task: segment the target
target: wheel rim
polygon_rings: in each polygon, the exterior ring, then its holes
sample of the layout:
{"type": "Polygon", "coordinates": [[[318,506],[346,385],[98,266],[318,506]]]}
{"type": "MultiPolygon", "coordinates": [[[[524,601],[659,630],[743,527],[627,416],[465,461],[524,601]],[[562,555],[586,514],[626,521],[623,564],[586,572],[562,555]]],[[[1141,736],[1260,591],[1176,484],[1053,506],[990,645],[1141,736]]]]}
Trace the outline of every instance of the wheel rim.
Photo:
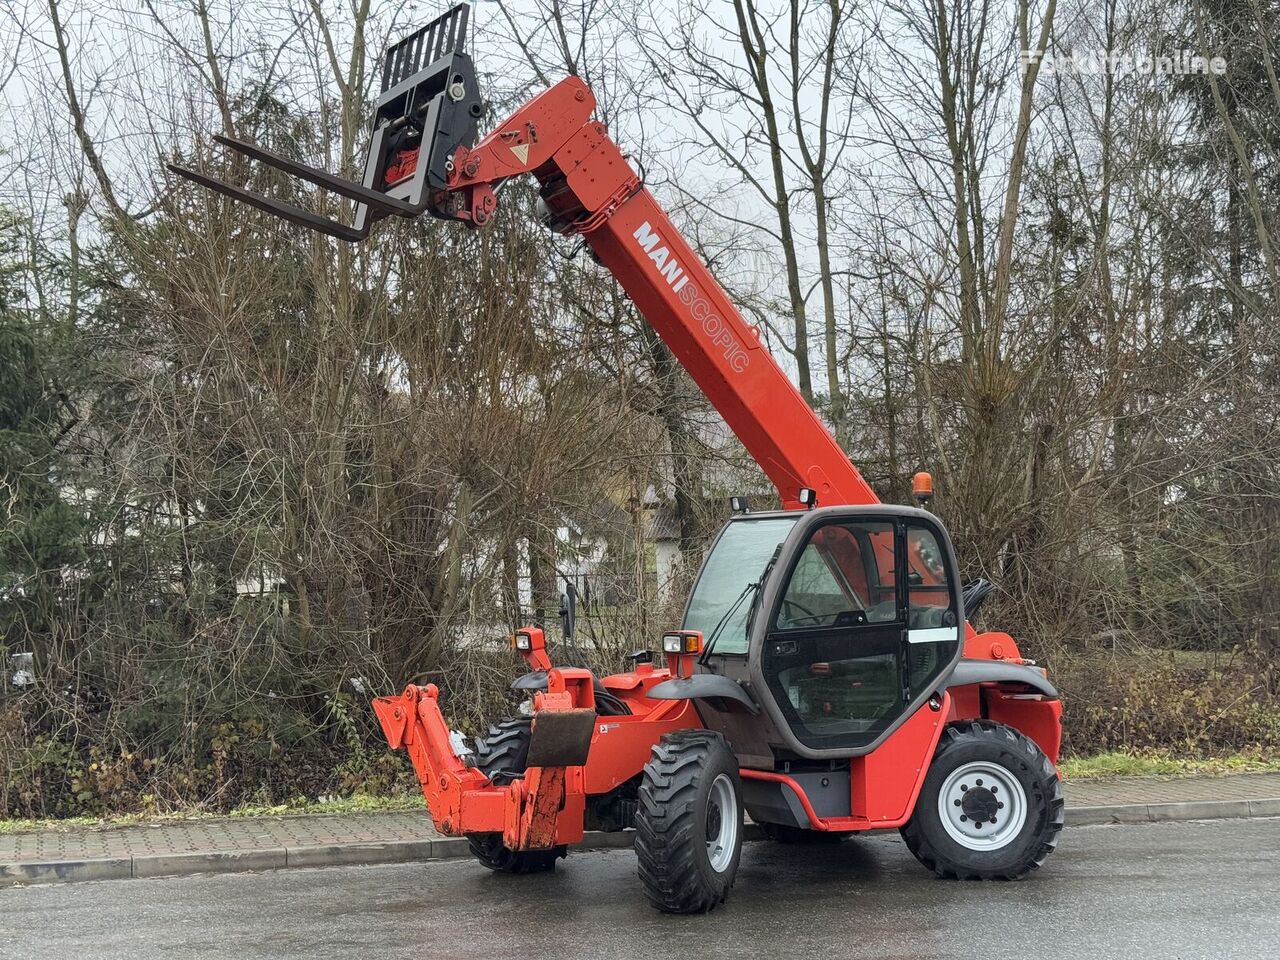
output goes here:
{"type": "Polygon", "coordinates": [[[1016,838],[1025,823],[1027,815],[1027,802],[1024,787],[1009,769],[992,762],[978,761],[963,765],[951,773],[944,782],[938,798],[938,811],[942,825],[952,839],[970,850],[995,850],[1005,846],[1016,838]]]}
{"type": "Polygon", "coordinates": [[[716,777],[712,784],[708,799],[706,826],[706,849],[711,868],[718,873],[724,872],[729,866],[733,858],[737,840],[738,825],[736,796],[733,783],[728,775],[722,773],[716,777]]]}

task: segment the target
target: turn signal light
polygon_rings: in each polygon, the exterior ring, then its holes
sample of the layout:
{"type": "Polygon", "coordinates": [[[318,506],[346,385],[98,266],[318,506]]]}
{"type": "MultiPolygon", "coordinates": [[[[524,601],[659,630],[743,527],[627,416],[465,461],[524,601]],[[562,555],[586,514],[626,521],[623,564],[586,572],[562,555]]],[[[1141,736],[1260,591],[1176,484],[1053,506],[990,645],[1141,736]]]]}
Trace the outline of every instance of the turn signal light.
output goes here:
{"type": "Polygon", "coordinates": [[[703,640],[703,635],[701,631],[679,631],[664,634],[662,643],[664,653],[671,654],[696,654],[702,652],[703,640]]]}

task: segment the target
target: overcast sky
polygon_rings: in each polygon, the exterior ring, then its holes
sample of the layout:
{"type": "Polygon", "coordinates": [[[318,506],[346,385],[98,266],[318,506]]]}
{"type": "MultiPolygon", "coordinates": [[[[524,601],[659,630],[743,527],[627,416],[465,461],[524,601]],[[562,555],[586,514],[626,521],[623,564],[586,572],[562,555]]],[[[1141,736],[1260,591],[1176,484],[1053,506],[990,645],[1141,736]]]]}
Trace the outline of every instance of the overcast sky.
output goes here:
{"type": "MultiPolygon", "coordinates": [[[[755,225],[768,223],[767,209],[742,178],[708,143],[709,135],[743,145],[740,157],[746,176],[769,181],[767,157],[745,145],[755,120],[748,105],[722,97],[700,115],[703,131],[670,105],[698,92],[696,76],[665,83],[641,45],[661,56],[664,40],[683,32],[728,62],[742,59],[722,25],[733,11],[727,0],[710,0],[694,8],[671,0],[585,0],[573,10],[591,9],[599,18],[576,53],[620,144],[643,160],[654,192],[673,207],[690,194],[705,198],[709,211],[687,206],[677,217],[688,233],[711,250],[732,240],[736,254],[721,267],[723,281],[737,294],[778,288],[781,280],[776,241],[755,225]]],[[[164,159],[184,153],[219,125],[202,61],[203,41],[191,0],[63,0],[63,17],[78,93],[89,118],[89,130],[126,205],[134,212],[145,209],[165,184],[164,159]]],[[[55,240],[66,225],[62,198],[78,187],[96,195],[70,123],[45,0],[0,0],[0,186],[0,202],[35,215],[41,233],[55,240]]],[[[304,113],[318,103],[317,77],[331,76],[308,0],[210,0],[213,44],[230,89],[241,93],[266,75],[274,78],[277,98],[304,113]]],[[[489,1],[473,4],[472,52],[487,96],[502,103],[525,98],[541,86],[516,38],[535,52],[551,82],[563,75],[552,32],[538,24],[536,0],[511,0],[504,9],[489,1]]],[[[857,208],[889,204],[907,213],[914,178],[895,168],[884,132],[862,116],[854,116],[830,220],[840,257],[857,258],[857,208]]],[[[856,81],[887,103],[928,76],[911,62],[911,40],[872,1],[860,7],[877,34],[867,51],[840,64],[839,79],[846,88],[856,81]]],[[[370,36],[378,54],[388,39],[400,38],[441,11],[440,4],[377,2],[370,36]]],[[[344,0],[325,0],[342,58],[351,41],[344,0]]],[[[803,194],[795,194],[800,232],[811,238],[815,227],[803,194]]],[[[801,112],[816,110],[816,88],[811,82],[800,94],[801,112]]],[[[991,161],[992,182],[999,183],[1002,161],[998,149],[991,161]]],[[[941,150],[943,143],[925,133],[926,148],[941,150]]],[[[848,112],[851,101],[846,95],[835,109],[848,112]]],[[[333,167],[337,158],[317,157],[315,161],[333,167]]],[[[812,251],[805,245],[800,254],[811,265],[812,251]]],[[[926,185],[935,172],[922,163],[926,185]]]]}

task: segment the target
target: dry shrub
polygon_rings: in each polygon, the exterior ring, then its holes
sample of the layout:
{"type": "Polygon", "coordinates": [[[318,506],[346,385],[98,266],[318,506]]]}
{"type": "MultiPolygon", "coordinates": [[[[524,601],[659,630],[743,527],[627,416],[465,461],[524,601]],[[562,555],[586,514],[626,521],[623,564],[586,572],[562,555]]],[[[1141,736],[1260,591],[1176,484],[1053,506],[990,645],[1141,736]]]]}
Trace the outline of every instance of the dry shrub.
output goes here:
{"type": "Polygon", "coordinates": [[[1166,654],[1162,656],[1091,657],[1064,661],[1052,674],[1064,697],[1065,753],[1081,758],[1106,751],[1166,751],[1180,756],[1207,757],[1231,752],[1280,749],[1280,673],[1273,665],[1236,658],[1188,664],[1166,654]]]}

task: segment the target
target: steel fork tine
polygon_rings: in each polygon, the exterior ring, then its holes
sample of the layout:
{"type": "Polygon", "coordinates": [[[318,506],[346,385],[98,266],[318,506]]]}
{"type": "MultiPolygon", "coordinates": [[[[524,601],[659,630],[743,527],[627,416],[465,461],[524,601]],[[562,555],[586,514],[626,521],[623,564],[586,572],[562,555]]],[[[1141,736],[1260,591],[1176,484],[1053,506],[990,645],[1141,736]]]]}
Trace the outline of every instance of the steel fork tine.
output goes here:
{"type": "Polygon", "coordinates": [[[348,198],[388,212],[407,217],[417,216],[421,211],[408,202],[390,197],[378,191],[322,170],[289,159],[256,144],[215,133],[214,139],[227,147],[282,171],[293,175],[348,198]]]}
{"type": "Polygon", "coordinates": [[[290,203],[273,199],[260,194],[222,181],[202,173],[173,164],[167,164],[171,171],[191,181],[294,223],[349,242],[354,242],[364,239],[368,234],[368,228],[359,230],[321,216],[290,203]]]}

